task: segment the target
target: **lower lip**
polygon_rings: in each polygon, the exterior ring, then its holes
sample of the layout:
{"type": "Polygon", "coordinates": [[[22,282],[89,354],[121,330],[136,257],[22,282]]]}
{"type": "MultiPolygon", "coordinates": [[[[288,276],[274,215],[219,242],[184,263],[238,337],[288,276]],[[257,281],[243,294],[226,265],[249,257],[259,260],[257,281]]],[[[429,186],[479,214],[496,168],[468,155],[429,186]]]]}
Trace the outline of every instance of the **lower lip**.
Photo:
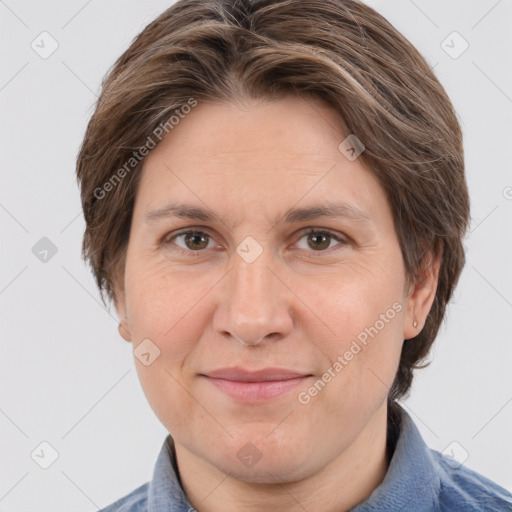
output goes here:
{"type": "Polygon", "coordinates": [[[289,392],[306,381],[310,376],[301,377],[284,380],[270,381],[248,382],[233,381],[217,378],[206,377],[206,379],[224,393],[234,398],[247,402],[257,402],[267,400],[281,396],[289,392]]]}

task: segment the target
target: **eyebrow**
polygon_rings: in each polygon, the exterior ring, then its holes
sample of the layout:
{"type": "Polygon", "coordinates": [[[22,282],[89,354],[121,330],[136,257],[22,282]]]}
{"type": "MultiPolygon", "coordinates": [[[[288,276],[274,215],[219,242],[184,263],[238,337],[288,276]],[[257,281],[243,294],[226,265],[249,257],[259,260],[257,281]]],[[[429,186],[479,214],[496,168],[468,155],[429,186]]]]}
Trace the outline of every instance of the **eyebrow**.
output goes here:
{"type": "MultiPolygon", "coordinates": [[[[282,222],[287,223],[294,223],[311,220],[324,217],[327,218],[344,218],[349,220],[374,224],[372,217],[358,208],[348,203],[342,202],[329,202],[324,204],[300,208],[293,208],[284,213],[282,222]]],[[[171,217],[182,218],[207,222],[220,222],[226,225],[228,224],[223,219],[213,212],[204,208],[186,204],[181,203],[177,204],[170,204],[162,208],[148,212],[143,218],[144,222],[148,224],[162,219],[171,217]]]]}

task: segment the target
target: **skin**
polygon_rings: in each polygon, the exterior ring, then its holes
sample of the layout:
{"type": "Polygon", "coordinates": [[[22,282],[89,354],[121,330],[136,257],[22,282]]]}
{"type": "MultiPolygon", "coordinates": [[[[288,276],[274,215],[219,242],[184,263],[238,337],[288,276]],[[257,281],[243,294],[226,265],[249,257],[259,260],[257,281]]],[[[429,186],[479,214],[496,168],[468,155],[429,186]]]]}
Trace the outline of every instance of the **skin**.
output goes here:
{"type": "Polygon", "coordinates": [[[397,370],[402,343],[420,332],[434,299],[440,261],[433,261],[417,283],[408,284],[390,207],[383,189],[360,158],[350,162],[337,147],[349,135],[337,115],[319,100],[288,97],[274,101],[248,100],[227,104],[199,103],[146,158],[135,204],[123,278],[119,284],[116,306],[121,319],[120,334],[136,348],[144,339],[151,339],[161,353],[148,367],[134,358],[141,384],[152,409],[174,439],[180,477],[191,504],[199,511],[343,511],[364,500],[383,481],[389,462],[386,446],[387,395],[397,370]],[[246,404],[226,395],[199,375],[211,370],[236,365],[246,368],[284,367],[314,375],[293,391],[262,403],[246,404]],[[347,351],[358,334],[374,324],[395,303],[403,308],[305,405],[298,400],[298,392],[306,391],[347,351]],[[344,200],[368,215],[368,222],[345,218],[321,218],[289,224],[281,221],[287,209],[344,200]],[[211,210],[226,220],[210,222],[168,217],[148,224],[145,214],[174,202],[188,203],[211,210]],[[255,239],[263,252],[250,264],[235,251],[248,235],[255,239]],[[262,458],[249,468],[236,455],[248,442],[255,446],[262,458]],[[307,228],[326,230],[343,241],[328,237],[324,246],[321,238],[307,235],[307,228]],[[182,236],[173,238],[183,227],[201,230],[205,239],[182,236]]]}

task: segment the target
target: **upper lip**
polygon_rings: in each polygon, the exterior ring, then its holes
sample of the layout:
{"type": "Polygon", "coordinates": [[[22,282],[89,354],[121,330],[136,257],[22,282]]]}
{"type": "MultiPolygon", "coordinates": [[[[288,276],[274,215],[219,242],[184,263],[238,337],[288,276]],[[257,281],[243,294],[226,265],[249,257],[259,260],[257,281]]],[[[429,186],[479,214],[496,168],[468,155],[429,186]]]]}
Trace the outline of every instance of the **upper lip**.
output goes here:
{"type": "Polygon", "coordinates": [[[242,382],[259,382],[266,381],[287,380],[295,378],[310,376],[312,374],[305,372],[300,372],[283,368],[270,367],[258,370],[248,370],[238,367],[231,367],[227,368],[223,368],[211,371],[207,373],[203,374],[209,377],[242,382]]]}

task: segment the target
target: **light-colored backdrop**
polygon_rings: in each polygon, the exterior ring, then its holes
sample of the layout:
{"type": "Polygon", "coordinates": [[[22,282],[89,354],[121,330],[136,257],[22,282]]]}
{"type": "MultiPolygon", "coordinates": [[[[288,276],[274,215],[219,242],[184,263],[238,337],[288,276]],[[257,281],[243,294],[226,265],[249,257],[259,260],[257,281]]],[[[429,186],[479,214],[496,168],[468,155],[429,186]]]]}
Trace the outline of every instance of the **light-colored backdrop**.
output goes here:
{"type": "MultiPolygon", "coordinates": [[[[79,257],[84,224],[74,172],[76,154],[104,74],[140,30],[172,2],[161,0],[61,0],[0,0],[0,113],[1,169],[0,206],[2,257],[0,268],[1,343],[0,362],[0,511],[88,511],[103,507],[151,479],[154,462],[167,432],[149,407],[137,379],[130,346],[118,336],[115,312],[103,309],[91,274],[79,257]],[[52,462],[52,448],[40,444],[47,441],[59,456],[46,470],[41,467],[52,462]]],[[[512,333],[512,178],[511,165],[512,129],[512,2],[508,0],[456,1],[396,0],[381,2],[368,2],[409,38],[427,58],[453,101],[464,130],[468,181],[472,202],[472,222],[467,244],[467,264],[433,353],[434,363],[416,375],[412,396],[404,403],[430,446],[441,451],[448,447],[469,466],[512,491],[512,377],[512,333]]]]}

